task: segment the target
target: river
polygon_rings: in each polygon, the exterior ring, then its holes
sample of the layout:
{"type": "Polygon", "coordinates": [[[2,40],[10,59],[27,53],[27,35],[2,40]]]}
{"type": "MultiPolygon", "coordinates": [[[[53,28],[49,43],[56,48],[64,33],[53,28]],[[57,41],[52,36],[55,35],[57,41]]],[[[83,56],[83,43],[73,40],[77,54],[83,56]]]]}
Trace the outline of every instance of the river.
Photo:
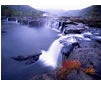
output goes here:
{"type": "MultiPolygon", "coordinates": [[[[11,57],[22,55],[22,56],[31,55],[34,53],[44,50],[44,52],[50,50],[51,54],[52,52],[49,47],[51,47],[52,42],[58,38],[59,38],[58,34],[59,33],[46,27],[38,28],[31,27],[14,22],[10,22],[10,21],[8,22],[2,22],[1,25],[1,29],[2,31],[6,31],[6,33],[2,33],[1,36],[1,79],[4,80],[24,80],[31,79],[32,76],[36,74],[40,74],[52,70],[50,66],[43,64],[42,60],[41,62],[40,60],[35,63],[29,65],[23,64],[25,63],[18,62],[12,59],[11,57]]],[[[42,59],[42,54],[41,57],[42,59]]],[[[54,47],[53,45],[52,47],[54,47]]]]}

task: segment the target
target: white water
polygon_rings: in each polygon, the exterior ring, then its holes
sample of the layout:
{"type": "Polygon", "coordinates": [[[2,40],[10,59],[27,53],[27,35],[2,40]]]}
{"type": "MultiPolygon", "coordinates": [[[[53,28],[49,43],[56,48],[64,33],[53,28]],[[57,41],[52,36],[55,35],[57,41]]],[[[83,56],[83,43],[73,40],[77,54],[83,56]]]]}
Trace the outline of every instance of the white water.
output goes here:
{"type": "Polygon", "coordinates": [[[8,22],[8,17],[7,20],[8,22]]]}
{"type": "Polygon", "coordinates": [[[59,39],[58,39],[54,41],[49,48],[48,51],[42,51],[42,56],[41,54],[40,59],[44,64],[44,65],[48,66],[52,66],[54,69],[57,65],[57,63],[60,52],[63,46],[59,41],[59,39]]]}
{"type": "Polygon", "coordinates": [[[48,50],[49,51],[42,51],[42,56],[41,54],[39,59],[43,62],[43,64],[46,66],[50,66],[54,68],[56,68],[58,60],[59,55],[63,46],[63,44],[62,44],[58,41],[63,40],[65,41],[69,44],[71,44],[78,41],[77,40],[76,38],[78,38],[82,40],[89,40],[89,38],[86,38],[82,35],[84,34],[70,34],[66,35],[65,36],[63,35],[58,35],[61,37],[59,38],[52,43],[48,50]]]}
{"type": "MultiPolygon", "coordinates": [[[[42,63],[46,66],[50,66],[54,68],[56,68],[59,58],[60,53],[63,46],[63,42],[61,45],[60,40],[64,41],[69,44],[71,44],[78,41],[77,40],[76,38],[78,38],[80,40],[91,40],[88,38],[83,37],[85,36],[83,35],[88,34],[92,35],[89,33],[84,33],[82,34],[70,34],[66,35],[60,34],[57,35],[61,37],[59,38],[52,43],[47,51],[44,51],[43,49],[41,56],[40,54],[39,60],[43,62],[42,63]]],[[[51,27],[51,30],[55,30],[56,32],[60,32],[60,30],[58,30],[53,27],[52,29],[51,27]]],[[[47,26],[48,26],[49,29],[50,27],[50,23],[49,22],[47,26]]],[[[54,26],[56,26],[55,24],[54,26]]]]}

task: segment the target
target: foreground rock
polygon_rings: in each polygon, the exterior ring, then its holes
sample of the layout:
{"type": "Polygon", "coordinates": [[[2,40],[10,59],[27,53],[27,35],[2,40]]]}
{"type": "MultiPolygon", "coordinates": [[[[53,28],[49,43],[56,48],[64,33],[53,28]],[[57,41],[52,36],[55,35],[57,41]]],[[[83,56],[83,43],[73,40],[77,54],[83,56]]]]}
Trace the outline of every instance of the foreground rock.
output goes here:
{"type": "Polygon", "coordinates": [[[75,50],[70,54],[70,55],[68,59],[69,60],[75,60],[79,61],[82,65],[83,67],[87,67],[94,68],[96,70],[96,74],[94,76],[90,76],[94,79],[101,79],[101,67],[100,69],[101,63],[101,50],[97,48],[79,48],[75,50]]]}
{"type": "MultiPolygon", "coordinates": [[[[76,60],[80,62],[82,64],[82,68],[93,68],[97,71],[96,72],[94,75],[90,75],[81,70],[79,72],[77,69],[73,69],[67,76],[65,79],[66,80],[98,80],[96,79],[101,80],[101,67],[100,69],[101,63],[101,52],[98,48],[94,49],[96,48],[77,48],[79,49],[75,49],[70,55],[68,59],[68,61],[72,60],[76,60]]],[[[53,71],[48,73],[46,73],[39,75],[35,75],[31,78],[34,80],[58,80],[57,76],[56,72],[57,74],[57,70],[53,71]]]]}
{"type": "Polygon", "coordinates": [[[56,73],[56,71],[51,71],[53,72],[45,73],[40,75],[36,75],[32,77],[32,80],[57,80],[56,73]]]}
{"type": "MultiPolygon", "coordinates": [[[[68,57],[73,50],[74,48],[79,47],[79,44],[77,43],[73,43],[68,45],[65,44],[61,51],[63,57],[65,56],[68,57]]],[[[63,59],[64,59],[65,58],[63,58],[63,59]]]]}
{"type": "Polygon", "coordinates": [[[36,62],[39,58],[39,56],[43,53],[39,52],[41,53],[37,53],[33,55],[27,56],[22,56],[12,57],[12,59],[13,59],[20,62],[24,62],[26,64],[31,64],[36,62]]]}

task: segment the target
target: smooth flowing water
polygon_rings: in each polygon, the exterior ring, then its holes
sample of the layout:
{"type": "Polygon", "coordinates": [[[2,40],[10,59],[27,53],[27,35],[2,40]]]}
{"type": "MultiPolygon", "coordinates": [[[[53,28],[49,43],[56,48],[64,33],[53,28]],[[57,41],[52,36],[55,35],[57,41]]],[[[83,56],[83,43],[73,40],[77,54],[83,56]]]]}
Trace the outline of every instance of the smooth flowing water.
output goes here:
{"type": "Polygon", "coordinates": [[[46,66],[50,66],[54,68],[56,68],[58,60],[60,53],[61,50],[63,46],[59,41],[59,39],[55,40],[49,48],[48,51],[42,51],[42,55],[40,56],[40,60],[43,61],[44,65],[46,66]]]}
{"type": "MultiPolygon", "coordinates": [[[[52,44],[52,42],[58,38],[58,33],[50,29],[45,27],[41,28],[33,28],[23,25],[21,25],[15,22],[2,22],[1,26],[1,30],[4,31],[6,31],[6,33],[2,33],[1,36],[1,48],[2,52],[1,63],[1,73],[2,79],[31,79],[32,76],[36,74],[40,74],[51,70],[51,66],[53,65],[53,66],[57,64],[55,63],[54,65],[53,62],[46,61],[45,63],[43,60],[40,59],[44,59],[42,58],[45,54],[44,53],[42,54],[39,61],[30,65],[25,65],[24,63],[18,62],[14,60],[11,59],[11,57],[17,56],[21,55],[19,56],[33,55],[33,53],[40,52],[38,51],[45,50],[47,52],[49,51],[48,55],[44,56],[46,57],[45,60],[47,59],[51,59],[51,58],[48,58],[57,52],[56,58],[57,59],[59,55],[60,49],[58,49],[59,42],[56,41],[56,42],[52,44]],[[49,64],[50,62],[50,65],[45,65],[44,63],[49,64]],[[56,52],[54,52],[55,50],[56,52]],[[46,63],[47,62],[49,63],[46,63]]],[[[53,58],[52,59],[53,60],[55,60],[53,58]]],[[[61,48],[61,45],[60,46],[61,48]]]]}

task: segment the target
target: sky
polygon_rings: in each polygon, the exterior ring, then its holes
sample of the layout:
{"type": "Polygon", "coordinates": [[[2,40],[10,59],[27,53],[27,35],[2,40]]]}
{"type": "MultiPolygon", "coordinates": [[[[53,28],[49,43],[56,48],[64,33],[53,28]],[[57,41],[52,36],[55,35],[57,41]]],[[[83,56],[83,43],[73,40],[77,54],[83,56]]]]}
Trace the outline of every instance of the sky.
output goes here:
{"type": "Polygon", "coordinates": [[[89,6],[93,5],[97,3],[98,2],[97,1],[101,1],[99,0],[30,0],[31,1],[30,5],[33,7],[40,9],[55,9],[68,10],[72,10],[85,8],[89,6]],[[94,1],[96,1],[97,2],[95,3],[94,1]]]}
{"type": "MultiPolygon", "coordinates": [[[[90,3],[85,3],[84,5],[84,2],[82,3],[83,0],[38,0],[36,1],[38,2],[29,4],[33,7],[35,7],[41,9],[61,9],[66,10],[77,9],[81,9],[91,5],[90,3]]],[[[90,0],[84,0],[88,2],[90,0]]]]}
{"type": "Polygon", "coordinates": [[[3,2],[0,4],[4,4],[17,5],[29,5],[33,7],[34,8],[43,10],[48,9],[53,9],[68,10],[72,10],[85,8],[89,6],[97,4],[97,5],[100,4],[101,4],[101,0],[0,0],[3,2]]]}

